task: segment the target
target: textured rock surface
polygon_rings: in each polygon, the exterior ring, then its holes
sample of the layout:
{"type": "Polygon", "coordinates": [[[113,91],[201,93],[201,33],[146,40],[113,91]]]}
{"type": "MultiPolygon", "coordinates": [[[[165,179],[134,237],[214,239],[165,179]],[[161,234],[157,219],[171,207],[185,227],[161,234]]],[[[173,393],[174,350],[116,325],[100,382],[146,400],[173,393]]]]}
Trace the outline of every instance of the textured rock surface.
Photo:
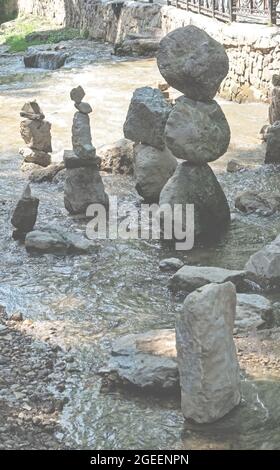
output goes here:
{"type": "Polygon", "coordinates": [[[19,150],[19,153],[23,156],[24,162],[29,163],[33,163],[40,166],[45,167],[47,167],[51,162],[51,157],[48,153],[41,151],[37,150],[33,150],[29,148],[23,148],[19,150]]]}
{"type": "Polygon", "coordinates": [[[148,87],[143,87],[135,90],[129,107],[125,123],[123,128],[125,137],[135,142],[150,145],[160,149],[163,149],[165,145],[164,140],[164,131],[167,119],[171,110],[171,105],[167,102],[162,93],[159,89],[155,89],[148,87]]]}
{"type": "MultiPolygon", "coordinates": [[[[227,201],[222,189],[210,167],[206,164],[199,166],[194,165],[188,162],[184,162],[178,165],[173,176],[168,181],[164,187],[160,195],[160,205],[169,204],[173,207],[176,204],[194,204],[195,236],[203,238],[217,237],[227,228],[230,222],[230,213],[227,201]]],[[[185,211],[183,211],[183,226],[185,227],[186,223],[185,218],[185,211]]]]}
{"type": "Polygon", "coordinates": [[[183,267],[184,264],[180,259],[176,258],[167,258],[162,260],[161,260],[159,264],[159,268],[163,271],[176,271],[182,267],[183,267]]]}
{"type": "Polygon", "coordinates": [[[235,202],[235,207],[241,211],[246,213],[250,213],[255,212],[264,215],[270,215],[280,210],[280,192],[268,192],[250,191],[246,191],[237,195],[235,202]]]}
{"type": "Polygon", "coordinates": [[[269,324],[271,322],[273,313],[273,308],[271,302],[263,296],[255,294],[237,294],[237,303],[235,325],[239,330],[245,330],[254,329],[262,327],[267,323],[269,324]]]}
{"type": "Polygon", "coordinates": [[[67,58],[68,58],[68,54],[60,51],[56,52],[57,51],[45,51],[41,50],[35,51],[31,49],[24,57],[24,61],[25,67],[30,68],[40,68],[50,70],[55,70],[60,68],[64,65],[67,58]]]}
{"type": "Polygon", "coordinates": [[[230,282],[222,284],[212,284],[205,286],[191,294],[186,298],[181,312],[178,316],[176,323],[176,336],[177,356],[181,388],[181,404],[183,413],[185,417],[199,423],[208,423],[213,422],[221,418],[241,402],[240,375],[235,346],[233,340],[233,331],[236,307],[236,295],[235,286],[230,282]]]}
{"type": "Polygon", "coordinates": [[[75,253],[80,254],[87,253],[97,248],[94,244],[80,235],[67,233],[63,230],[60,231],[55,229],[46,229],[44,230],[36,230],[31,232],[26,236],[25,245],[27,251],[33,253],[40,253],[69,254],[75,253]]]}
{"type": "Polygon", "coordinates": [[[72,150],[65,150],[63,156],[63,160],[66,168],[70,168],[91,167],[95,167],[99,164],[100,160],[98,157],[96,157],[94,152],[90,153],[89,153],[88,157],[84,156],[86,157],[81,158],[76,155],[75,154],[72,150]]]}
{"type": "Polygon", "coordinates": [[[43,120],[45,117],[40,107],[36,101],[32,101],[30,102],[26,102],[22,108],[20,114],[20,116],[28,119],[35,120],[43,120]]]}
{"type": "Polygon", "coordinates": [[[132,141],[125,139],[121,139],[111,144],[102,146],[98,150],[98,155],[101,159],[100,170],[108,173],[117,174],[121,174],[128,175],[133,174],[133,167],[134,145],[132,141]]]}
{"type": "Polygon", "coordinates": [[[97,169],[88,167],[90,168],[82,168],[68,169],[65,182],[64,193],[64,201],[65,207],[70,214],[85,214],[87,209],[90,204],[97,203],[101,204],[107,207],[108,205],[108,197],[105,192],[103,183],[100,175],[97,169]]]}
{"type": "Polygon", "coordinates": [[[75,103],[75,106],[78,111],[84,114],[90,114],[92,112],[92,108],[90,104],[88,103],[83,102],[79,103],[75,103]]]}
{"type": "Polygon", "coordinates": [[[58,174],[65,169],[65,167],[63,163],[59,163],[55,164],[52,164],[45,168],[39,167],[41,166],[35,165],[31,170],[29,176],[29,181],[35,183],[52,182],[56,175],[58,174]]]}
{"type": "Polygon", "coordinates": [[[34,120],[30,120],[26,119],[21,122],[20,127],[21,136],[25,142],[30,148],[41,151],[47,153],[52,152],[51,137],[51,125],[48,121],[34,120]]]}
{"type": "Polygon", "coordinates": [[[92,144],[92,140],[91,133],[89,116],[87,114],[76,112],[74,116],[73,124],[72,129],[72,140],[73,150],[76,155],[81,158],[87,158],[91,156],[95,157],[95,149],[92,144]]]}
{"type": "Polygon", "coordinates": [[[112,347],[112,355],[107,367],[101,370],[101,374],[106,376],[109,381],[135,385],[141,388],[150,387],[148,388],[171,389],[179,386],[179,375],[176,361],[175,330],[154,330],[141,334],[132,334],[124,336],[116,340],[112,347]]]}
{"type": "Polygon", "coordinates": [[[80,104],[85,96],[85,92],[83,88],[81,86],[77,86],[79,87],[73,88],[70,92],[70,96],[71,100],[75,102],[75,104],[80,104]]]}
{"type": "Polygon", "coordinates": [[[272,82],[273,88],[271,93],[269,111],[269,120],[270,124],[275,124],[273,123],[280,120],[280,76],[275,74],[272,78],[272,82]]]}
{"type": "Polygon", "coordinates": [[[19,233],[25,234],[33,229],[36,222],[38,212],[39,200],[38,198],[32,196],[29,184],[24,191],[16,206],[12,216],[11,223],[16,228],[19,233]]]}
{"type": "Polygon", "coordinates": [[[267,131],[266,136],[267,147],[266,148],[265,163],[280,163],[280,121],[276,121],[272,126],[271,125],[267,131]]]}
{"type": "Polygon", "coordinates": [[[272,284],[279,283],[280,279],[280,235],[276,239],[251,256],[245,267],[248,271],[254,274],[259,278],[267,281],[272,284]]]}
{"type": "Polygon", "coordinates": [[[229,69],[229,63],[227,55],[223,46],[211,37],[204,31],[194,26],[190,25],[183,28],[179,28],[171,32],[161,40],[157,60],[159,69],[163,77],[171,86],[180,91],[190,99],[198,101],[207,101],[213,99],[219,88],[229,69]]]}
{"type": "Polygon", "coordinates": [[[168,180],[173,174],[177,166],[177,160],[168,149],[160,150],[151,146],[138,144],[134,150],[135,154],[134,159],[134,173],[136,180],[136,190],[147,202],[158,202],[160,195],[162,189],[168,180]]]}
{"type": "Polygon", "coordinates": [[[214,161],[224,154],[227,150],[230,140],[230,129],[224,114],[217,102],[213,101],[208,103],[196,102],[185,97],[181,97],[177,99],[174,107],[168,118],[165,130],[165,137],[167,146],[176,157],[187,160],[193,163],[202,163],[214,161]]]}
{"type": "Polygon", "coordinates": [[[207,284],[214,283],[223,283],[230,281],[236,285],[237,290],[242,288],[247,274],[246,271],[238,270],[232,270],[216,267],[193,266],[185,265],[176,272],[169,280],[169,286],[175,290],[182,290],[190,292],[207,284]]]}
{"type": "Polygon", "coordinates": [[[247,168],[235,159],[231,159],[233,160],[228,161],[227,166],[227,172],[232,173],[233,173],[245,170],[247,168]]]}

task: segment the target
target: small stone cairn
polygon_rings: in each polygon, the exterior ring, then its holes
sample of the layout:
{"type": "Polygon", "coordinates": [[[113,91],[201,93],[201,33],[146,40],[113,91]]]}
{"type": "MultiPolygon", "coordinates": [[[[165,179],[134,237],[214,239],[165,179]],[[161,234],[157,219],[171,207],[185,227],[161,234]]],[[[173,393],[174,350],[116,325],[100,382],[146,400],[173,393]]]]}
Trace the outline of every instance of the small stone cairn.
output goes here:
{"type": "Polygon", "coordinates": [[[44,167],[46,167],[51,164],[51,157],[48,153],[52,151],[51,124],[47,121],[45,121],[45,117],[40,107],[36,101],[32,101],[24,104],[19,116],[25,118],[20,124],[20,132],[23,139],[27,146],[27,147],[20,149],[19,153],[23,156],[24,162],[38,165],[44,167]]]}
{"type": "Polygon", "coordinates": [[[86,214],[87,209],[90,204],[99,203],[108,208],[108,197],[105,192],[104,187],[99,171],[99,159],[96,155],[96,150],[92,143],[89,115],[92,111],[91,105],[82,101],[85,95],[83,88],[79,86],[71,91],[70,96],[75,105],[77,111],[74,116],[72,130],[72,141],[73,151],[66,150],[63,157],[66,169],[66,177],[64,189],[64,201],[65,207],[70,214],[86,214]]]}
{"type": "Polygon", "coordinates": [[[216,160],[226,152],[230,141],[230,129],[224,113],[217,102],[213,100],[223,80],[228,73],[229,63],[227,55],[222,45],[212,38],[205,32],[196,27],[191,25],[174,30],[161,40],[157,60],[159,70],[168,84],[183,94],[175,101],[167,120],[164,133],[164,140],[169,151],[176,157],[185,161],[177,166],[176,171],[163,188],[160,195],[160,205],[169,204],[173,206],[177,204],[194,204],[195,228],[195,237],[207,238],[220,236],[230,223],[230,210],[224,193],[208,163],[216,160]]]}

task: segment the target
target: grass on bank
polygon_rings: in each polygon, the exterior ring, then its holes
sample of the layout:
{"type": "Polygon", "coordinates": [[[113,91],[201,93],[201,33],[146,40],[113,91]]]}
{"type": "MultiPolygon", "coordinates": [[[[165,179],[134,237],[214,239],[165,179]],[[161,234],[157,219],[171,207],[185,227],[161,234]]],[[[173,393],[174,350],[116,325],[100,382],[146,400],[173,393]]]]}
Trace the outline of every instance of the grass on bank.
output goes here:
{"type": "Polygon", "coordinates": [[[4,44],[8,46],[10,52],[24,52],[28,47],[43,44],[55,44],[61,41],[65,41],[73,39],[85,38],[87,34],[85,32],[81,33],[79,30],[72,28],[60,28],[56,25],[52,24],[45,19],[33,17],[19,17],[14,20],[3,24],[0,27],[0,44],[4,44]]]}

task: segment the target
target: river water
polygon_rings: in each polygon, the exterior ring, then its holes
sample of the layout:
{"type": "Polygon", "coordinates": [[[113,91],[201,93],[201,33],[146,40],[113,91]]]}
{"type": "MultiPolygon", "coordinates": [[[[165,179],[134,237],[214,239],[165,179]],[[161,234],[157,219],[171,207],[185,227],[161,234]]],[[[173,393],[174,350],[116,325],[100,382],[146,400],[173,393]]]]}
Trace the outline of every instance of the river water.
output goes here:
{"type": "MultiPolygon", "coordinates": [[[[60,332],[55,339],[62,347],[73,350],[80,367],[73,373],[65,393],[70,399],[61,416],[63,434],[57,437],[75,448],[110,449],[131,449],[279,448],[280,434],[280,381],[269,376],[243,376],[243,401],[240,407],[215,425],[198,427],[184,422],[178,397],[168,398],[124,392],[102,392],[96,370],[105,364],[112,339],[128,332],[141,332],[154,328],[174,327],[174,317],[180,307],[182,299],[171,294],[167,288],[168,275],[159,271],[158,266],[160,260],[169,256],[176,256],[191,264],[212,265],[231,268],[242,268],[250,255],[279,233],[280,222],[278,217],[245,216],[237,214],[228,234],[215,246],[195,248],[192,252],[177,253],[155,241],[105,241],[97,255],[58,257],[52,255],[28,256],[24,248],[11,240],[10,218],[12,209],[26,182],[26,177],[19,169],[21,159],[18,154],[18,148],[23,145],[19,133],[19,110],[26,100],[36,98],[52,126],[54,152],[71,147],[71,129],[74,107],[69,98],[69,89],[80,84],[86,89],[86,100],[93,104],[92,127],[93,139],[96,146],[110,143],[122,137],[122,127],[132,92],[136,87],[147,85],[153,86],[160,77],[154,60],[138,60],[118,59],[111,55],[111,46],[84,42],[79,45],[74,41],[72,45],[73,56],[63,69],[53,72],[25,70],[20,57],[0,56],[0,173],[1,261],[0,284],[0,303],[7,307],[8,312],[21,311],[25,318],[32,320],[34,337],[44,330],[46,337],[53,326],[60,332]]],[[[264,154],[264,149],[257,137],[259,130],[266,121],[267,106],[262,104],[237,104],[220,102],[232,128],[232,140],[228,153],[213,165],[233,209],[234,197],[238,191],[251,188],[274,190],[279,187],[280,176],[272,166],[260,167],[264,154]],[[234,174],[225,173],[226,160],[234,157],[253,166],[251,171],[234,174]]],[[[84,233],[84,225],[68,217],[63,205],[63,186],[44,183],[32,187],[34,194],[40,198],[40,209],[37,226],[50,225],[84,233]]],[[[117,195],[128,207],[139,202],[131,177],[105,176],[104,181],[107,191],[112,195],[117,195]]]]}

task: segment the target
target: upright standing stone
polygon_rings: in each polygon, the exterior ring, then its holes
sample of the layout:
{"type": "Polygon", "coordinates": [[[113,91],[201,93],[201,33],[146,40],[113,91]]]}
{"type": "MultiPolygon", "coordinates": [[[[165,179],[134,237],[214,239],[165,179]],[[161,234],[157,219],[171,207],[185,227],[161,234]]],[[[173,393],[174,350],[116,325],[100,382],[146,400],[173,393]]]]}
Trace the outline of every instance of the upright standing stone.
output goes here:
{"type": "Polygon", "coordinates": [[[273,85],[271,96],[271,102],[269,108],[269,120],[270,124],[274,124],[274,122],[279,121],[280,121],[280,75],[273,75],[272,80],[272,87],[273,85]]]}
{"type": "Polygon", "coordinates": [[[280,163],[280,121],[276,121],[273,125],[270,126],[267,132],[266,136],[266,140],[267,144],[266,148],[265,163],[270,164],[276,163],[280,163]]]}
{"type": "Polygon", "coordinates": [[[181,388],[181,403],[183,414],[187,419],[191,419],[198,423],[209,423],[220,419],[240,403],[241,396],[240,385],[240,373],[233,336],[233,332],[236,309],[236,294],[235,287],[230,281],[223,284],[209,284],[197,290],[185,298],[182,310],[177,319],[176,326],[176,334],[177,354],[181,388]]]}
{"type": "Polygon", "coordinates": [[[13,233],[13,238],[18,240],[19,239],[24,239],[27,233],[32,230],[36,222],[38,210],[39,203],[39,199],[32,196],[31,191],[29,183],[23,193],[17,204],[11,219],[11,223],[16,229],[13,233]]]}

